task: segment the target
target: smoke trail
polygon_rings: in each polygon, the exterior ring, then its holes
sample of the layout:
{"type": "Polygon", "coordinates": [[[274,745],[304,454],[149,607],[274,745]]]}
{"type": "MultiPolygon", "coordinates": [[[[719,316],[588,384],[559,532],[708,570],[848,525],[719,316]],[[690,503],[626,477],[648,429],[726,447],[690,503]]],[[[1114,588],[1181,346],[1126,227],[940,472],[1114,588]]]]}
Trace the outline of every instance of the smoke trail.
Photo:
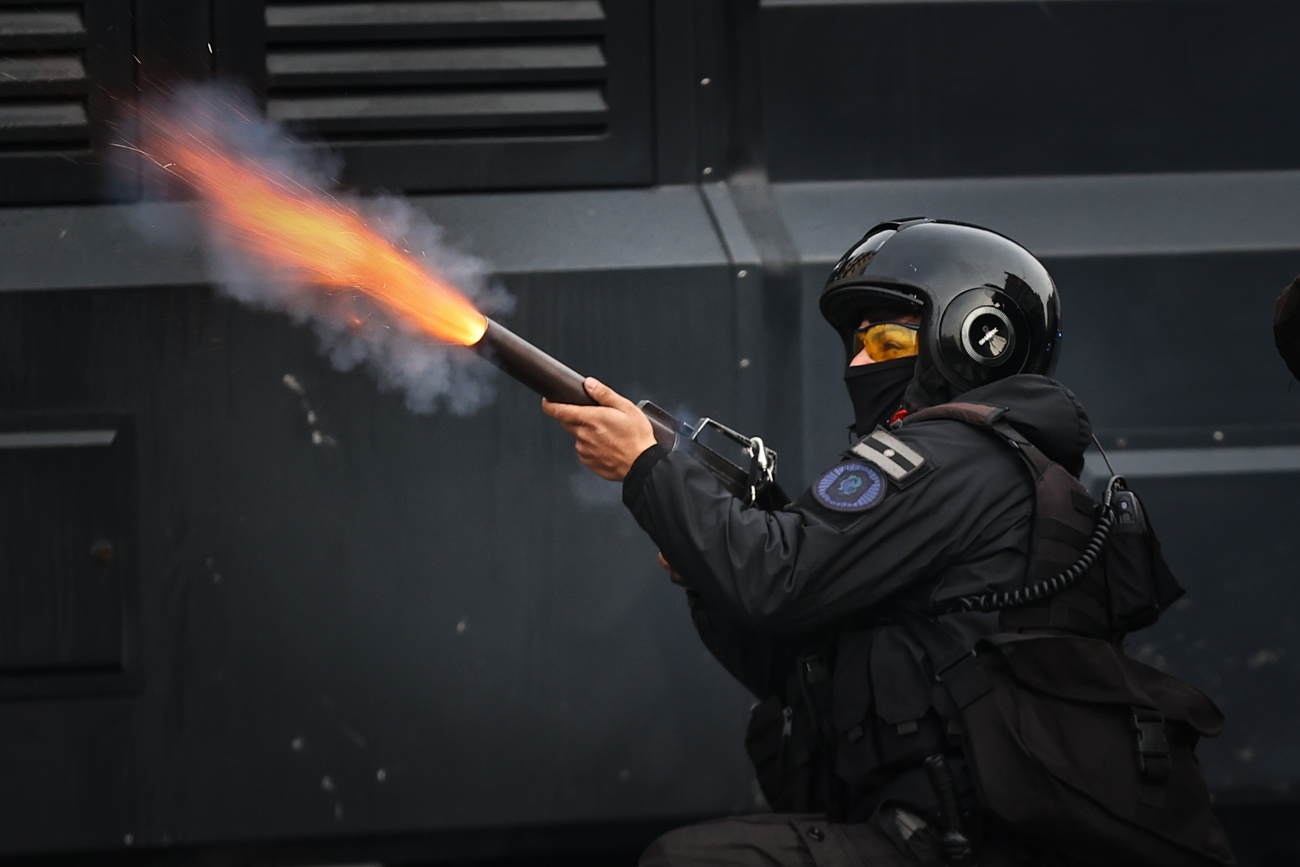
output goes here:
{"type": "MultiPolygon", "coordinates": [[[[199,237],[209,278],[221,293],[250,306],[287,313],[295,323],[309,325],[319,337],[322,351],[337,369],[345,371],[364,365],[385,389],[401,390],[410,410],[423,414],[443,407],[460,416],[471,413],[494,399],[493,368],[469,351],[440,343],[379,306],[363,293],[323,293],[290,266],[250,256],[218,220],[206,219],[202,200],[197,205],[199,237]]],[[[509,312],[514,299],[491,279],[487,264],[446,244],[441,230],[425,214],[397,196],[368,198],[336,192],[341,161],[336,154],[306,146],[264,118],[247,92],[233,85],[187,84],[145,99],[128,135],[117,147],[143,157],[133,165],[133,171],[143,170],[147,187],[166,195],[178,187],[170,165],[150,156],[150,125],[162,121],[199,134],[276,179],[277,183],[338,202],[359,213],[378,234],[456,287],[486,314],[509,312]]],[[[146,238],[175,250],[187,249],[194,240],[145,207],[139,209],[146,238]]]]}

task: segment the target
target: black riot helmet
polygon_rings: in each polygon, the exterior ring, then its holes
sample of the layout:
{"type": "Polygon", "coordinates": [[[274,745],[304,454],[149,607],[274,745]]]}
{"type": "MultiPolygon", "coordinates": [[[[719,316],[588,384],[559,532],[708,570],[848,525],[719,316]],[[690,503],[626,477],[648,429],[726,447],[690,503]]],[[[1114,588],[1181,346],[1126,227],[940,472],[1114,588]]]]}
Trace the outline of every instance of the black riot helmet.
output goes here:
{"type": "Polygon", "coordinates": [[[820,298],[820,311],[842,337],[851,358],[854,333],[867,312],[884,308],[923,311],[916,375],[907,391],[906,403],[912,407],[936,405],[975,387],[1018,373],[1050,374],[1055,367],[1060,318],[1059,300],[1053,281],[1043,265],[1023,247],[996,232],[969,224],[911,217],[878,225],[846,252],[833,269],[820,298]]]}

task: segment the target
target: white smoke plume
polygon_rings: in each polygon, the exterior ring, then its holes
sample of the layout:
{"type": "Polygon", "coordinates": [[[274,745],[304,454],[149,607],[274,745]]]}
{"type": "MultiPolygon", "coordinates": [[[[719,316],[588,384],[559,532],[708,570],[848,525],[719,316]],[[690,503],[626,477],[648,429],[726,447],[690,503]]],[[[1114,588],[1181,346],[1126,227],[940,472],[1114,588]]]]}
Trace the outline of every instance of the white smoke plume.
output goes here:
{"type": "MultiPolygon", "coordinates": [[[[494,399],[493,368],[466,348],[441,343],[394,316],[361,293],[323,293],[288,266],[277,266],[249,255],[215,222],[200,218],[198,228],[208,275],[219,292],[251,306],[282,312],[316,331],[323,352],[340,371],[365,366],[384,389],[401,390],[411,411],[424,414],[444,408],[459,416],[472,413],[494,399]]],[[[151,157],[148,140],[149,118],[160,118],[185,129],[196,130],[288,184],[341,203],[360,214],[376,233],[460,290],[484,314],[509,313],[514,299],[492,279],[487,264],[446,244],[441,228],[408,202],[397,196],[364,197],[339,191],[337,178],[341,163],[337,155],[318,147],[309,147],[263,117],[245,90],[225,83],[182,85],[144,101],[137,123],[124,123],[119,149],[140,156],[129,169],[144,172],[147,189],[167,191],[178,188],[169,164],[151,157]]],[[[181,251],[194,241],[142,205],[142,228],[149,240],[181,251]]]]}

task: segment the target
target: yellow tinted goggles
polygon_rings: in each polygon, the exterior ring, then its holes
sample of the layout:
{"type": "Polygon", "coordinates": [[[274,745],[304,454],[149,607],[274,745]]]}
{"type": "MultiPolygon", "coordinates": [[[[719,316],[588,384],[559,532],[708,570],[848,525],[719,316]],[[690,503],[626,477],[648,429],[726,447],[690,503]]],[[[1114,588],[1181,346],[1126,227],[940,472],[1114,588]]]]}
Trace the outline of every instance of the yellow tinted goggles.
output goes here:
{"type": "Polygon", "coordinates": [[[919,350],[919,325],[910,323],[887,321],[875,323],[854,332],[853,355],[865,351],[868,356],[875,361],[883,361],[916,355],[919,350]]]}

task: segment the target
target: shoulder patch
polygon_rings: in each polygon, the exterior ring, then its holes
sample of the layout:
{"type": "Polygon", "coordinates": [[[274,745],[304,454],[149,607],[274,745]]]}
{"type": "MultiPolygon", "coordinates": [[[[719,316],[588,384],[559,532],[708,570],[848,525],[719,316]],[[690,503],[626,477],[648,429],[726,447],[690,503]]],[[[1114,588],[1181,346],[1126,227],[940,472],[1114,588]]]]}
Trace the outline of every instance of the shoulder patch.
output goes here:
{"type": "Polygon", "coordinates": [[[869,435],[856,443],[850,450],[851,454],[868,462],[882,471],[901,488],[930,468],[927,459],[919,452],[883,428],[878,428],[869,435]]]}
{"type": "Polygon", "coordinates": [[[852,461],[835,465],[812,485],[812,493],[819,503],[835,511],[846,512],[866,511],[881,502],[885,492],[885,483],[880,472],[867,464],[852,461]]]}

